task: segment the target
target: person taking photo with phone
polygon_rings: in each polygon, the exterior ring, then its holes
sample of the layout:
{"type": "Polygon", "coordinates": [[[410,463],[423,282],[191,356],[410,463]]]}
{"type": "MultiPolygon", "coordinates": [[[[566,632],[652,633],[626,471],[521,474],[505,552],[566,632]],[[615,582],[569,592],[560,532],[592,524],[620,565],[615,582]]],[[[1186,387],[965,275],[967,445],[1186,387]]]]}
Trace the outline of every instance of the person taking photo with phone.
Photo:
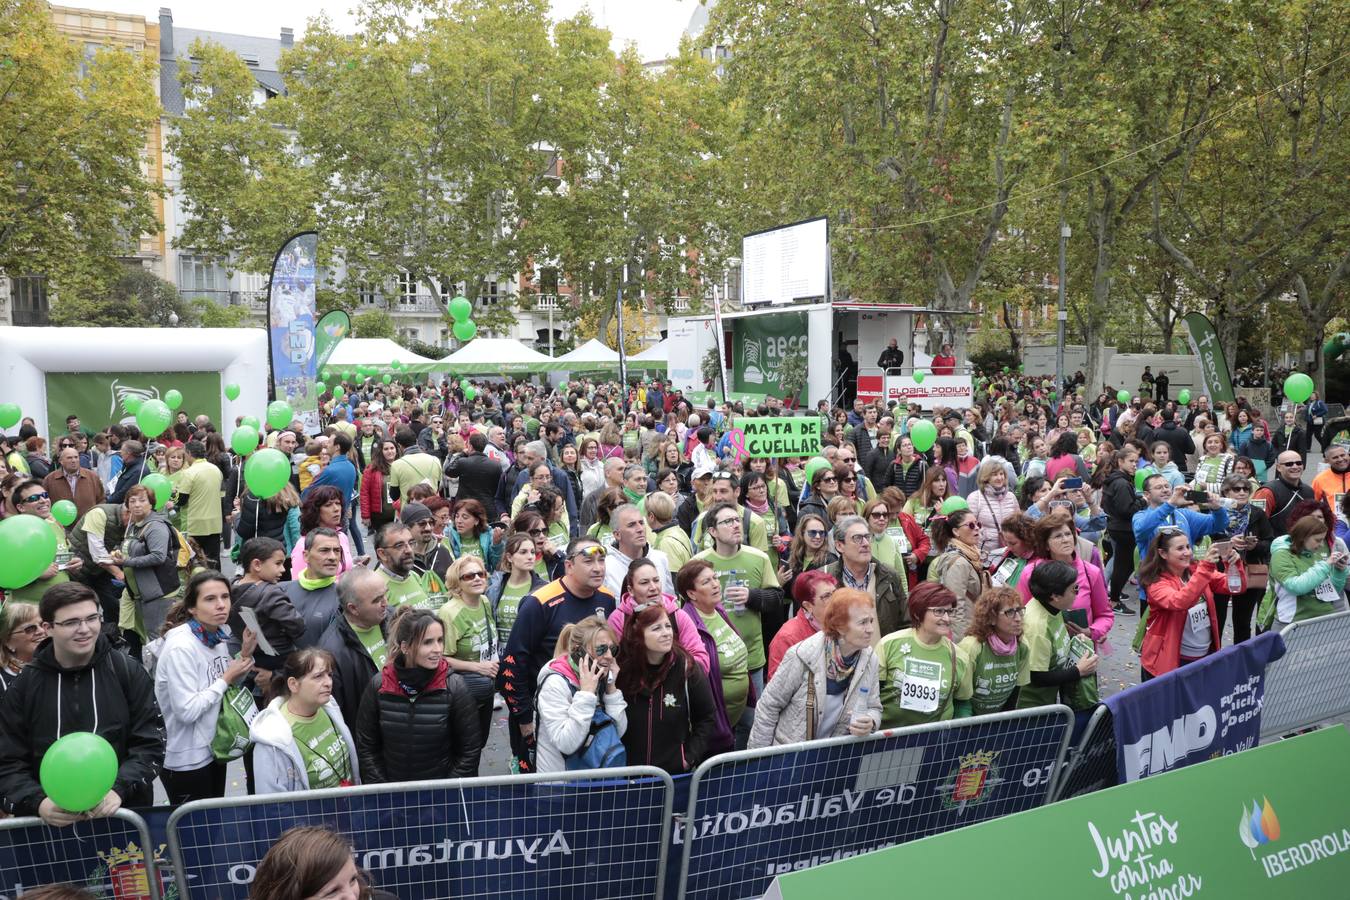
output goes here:
{"type": "Polygon", "coordinates": [[[1148,592],[1150,611],[1140,655],[1141,679],[1148,680],[1216,652],[1222,643],[1213,593],[1228,586],[1230,574],[1237,574],[1234,586],[1239,594],[1246,586],[1246,571],[1236,550],[1226,541],[1212,543],[1199,565],[1194,565],[1191,541],[1184,531],[1174,526],[1159,528],[1139,571],[1141,586],[1148,592]]]}

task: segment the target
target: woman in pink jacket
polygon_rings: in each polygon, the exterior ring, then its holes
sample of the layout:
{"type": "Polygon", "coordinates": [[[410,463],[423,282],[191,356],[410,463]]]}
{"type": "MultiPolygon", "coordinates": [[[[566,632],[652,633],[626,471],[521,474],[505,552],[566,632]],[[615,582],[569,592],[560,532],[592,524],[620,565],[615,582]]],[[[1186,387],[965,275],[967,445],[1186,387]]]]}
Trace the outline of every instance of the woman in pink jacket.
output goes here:
{"type": "Polygon", "coordinates": [[[1068,512],[1057,509],[1036,522],[1033,531],[1033,557],[1024,568],[1017,588],[1026,601],[1030,602],[1029,577],[1039,562],[1052,559],[1075,566],[1078,572],[1077,598],[1070,610],[1082,610],[1086,613],[1087,629],[1065,617],[1065,625],[1071,635],[1087,633],[1099,647],[1103,645],[1114,622],[1114,612],[1110,603],[1102,569],[1078,553],[1078,539],[1068,512]]]}
{"type": "Polygon", "coordinates": [[[1020,512],[1020,507],[1013,491],[1009,489],[1007,469],[1001,461],[989,460],[981,464],[976,476],[977,490],[968,495],[966,502],[980,527],[979,548],[982,561],[987,565],[997,550],[1003,547],[1002,524],[1015,513],[1020,512]]]}
{"type": "Polygon", "coordinates": [[[621,587],[621,599],[607,621],[617,634],[623,634],[624,626],[628,617],[637,607],[660,600],[671,617],[680,644],[707,674],[710,668],[710,657],[699,635],[696,623],[690,617],[690,613],[681,607],[673,596],[663,593],[660,573],[656,565],[649,559],[642,557],[632,561],[621,587]]]}

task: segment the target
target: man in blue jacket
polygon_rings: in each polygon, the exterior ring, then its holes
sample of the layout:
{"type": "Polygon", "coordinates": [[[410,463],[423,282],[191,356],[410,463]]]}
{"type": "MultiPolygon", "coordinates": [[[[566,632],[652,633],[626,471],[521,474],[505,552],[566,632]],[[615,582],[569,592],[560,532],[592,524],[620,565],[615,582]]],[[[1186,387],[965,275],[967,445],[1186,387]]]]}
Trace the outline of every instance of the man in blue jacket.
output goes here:
{"type": "MultiPolygon", "coordinates": [[[[1225,532],[1228,525],[1228,511],[1219,505],[1219,498],[1212,493],[1203,505],[1210,510],[1202,513],[1186,496],[1187,488],[1183,485],[1173,489],[1162,475],[1152,474],[1146,479],[1143,486],[1143,496],[1149,507],[1134,514],[1132,524],[1136,544],[1142,557],[1147,554],[1151,542],[1160,528],[1178,528],[1186,533],[1193,547],[1204,536],[1225,532]]],[[[1141,585],[1141,612],[1148,604],[1141,585]]]]}

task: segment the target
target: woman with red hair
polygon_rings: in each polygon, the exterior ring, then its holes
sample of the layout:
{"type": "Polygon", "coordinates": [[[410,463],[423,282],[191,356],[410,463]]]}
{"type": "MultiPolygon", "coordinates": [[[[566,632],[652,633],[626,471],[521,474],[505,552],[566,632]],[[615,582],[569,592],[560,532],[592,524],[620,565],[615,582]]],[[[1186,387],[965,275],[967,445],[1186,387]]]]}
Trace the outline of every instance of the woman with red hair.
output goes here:
{"type": "Polygon", "coordinates": [[[785,653],[793,646],[803,641],[820,631],[820,617],[828,599],[838,586],[834,577],[822,570],[812,570],[802,574],[795,579],[791,593],[798,609],[797,614],[777,632],[770,645],[765,678],[772,679],[785,653]]]}
{"type": "Polygon", "coordinates": [[[820,617],[821,631],[790,648],[785,655],[775,678],[770,681],[756,707],[754,724],[748,745],[751,749],[845,735],[862,736],[874,732],[883,718],[878,690],[878,662],[871,645],[876,633],[876,613],[873,600],[866,592],[842,588],[832,594],[820,617]]]}
{"type": "Polygon", "coordinates": [[[970,715],[971,682],[968,668],[951,640],[953,619],[957,611],[957,597],[952,591],[936,582],[924,582],[908,595],[908,609],[914,626],[894,632],[882,638],[876,649],[880,662],[879,678],[883,718],[882,726],[887,728],[923,724],[970,715]]]}

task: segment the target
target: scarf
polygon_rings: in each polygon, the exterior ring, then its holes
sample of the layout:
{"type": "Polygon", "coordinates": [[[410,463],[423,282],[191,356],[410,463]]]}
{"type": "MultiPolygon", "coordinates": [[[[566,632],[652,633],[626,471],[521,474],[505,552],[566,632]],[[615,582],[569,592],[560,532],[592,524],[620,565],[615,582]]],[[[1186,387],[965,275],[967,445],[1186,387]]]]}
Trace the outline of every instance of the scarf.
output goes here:
{"type": "Polygon", "coordinates": [[[1245,534],[1248,530],[1251,512],[1251,506],[1247,504],[1239,508],[1229,510],[1229,527],[1228,531],[1232,534],[1245,534]]]}
{"type": "Polygon", "coordinates": [[[420,667],[409,668],[401,666],[396,666],[394,671],[398,684],[408,697],[415,697],[427,688],[437,670],[420,667]]]}
{"type": "Polygon", "coordinates": [[[296,580],[305,591],[313,591],[323,589],[332,585],[336,580],[335,576],[312,578],[308,577],[310,576],[307,568],[297,576],[296,580]]]}
{"type": "Polygon", "coordinates": [[[826,664],[826,674],[828,679],[836,682],[850,679],[860,656],[860,650],[847,657],[842,656],[839,640],[830,640],[830,651],[826,664]]]}
{"type": "Polygon", "coordinates": [[[978,548],[972,547],[957,539],[953,539],[946,548],[946,552],[956,552],[962,554],[979,575],[982,586],[989,587],[989,579],[988,574],[982,562],[978,548]]]}
{"type": "Polygon", "coordinates": [[[769,514],[770,505],[767,499],[761,503],[757,504],[747,498],[744,505],[754,513],[761,516],[769,514]]]}
{"type": "Polygon", "coordinates": [[[191,632],[206,648],[214,648],[226,639],[226,632],[219,628],[209,632],[200,622],[191,618],[188,623],[191,632]]]}
{"type": "Polygon", "coordinates": [[[988,638],[988,644],[997,656],[1011,656],[1017,651],[1018,641],[1015,637],[1010,641],[1006,641],[999,636],[996,632],[991,632],[988,638]]]}
{"type": "Polygon", "coordinates": [[[625,486],[623,489],[623,493],[630,503],[637,503],[644,498],[645,494],[632,490],[625,486]]]}

